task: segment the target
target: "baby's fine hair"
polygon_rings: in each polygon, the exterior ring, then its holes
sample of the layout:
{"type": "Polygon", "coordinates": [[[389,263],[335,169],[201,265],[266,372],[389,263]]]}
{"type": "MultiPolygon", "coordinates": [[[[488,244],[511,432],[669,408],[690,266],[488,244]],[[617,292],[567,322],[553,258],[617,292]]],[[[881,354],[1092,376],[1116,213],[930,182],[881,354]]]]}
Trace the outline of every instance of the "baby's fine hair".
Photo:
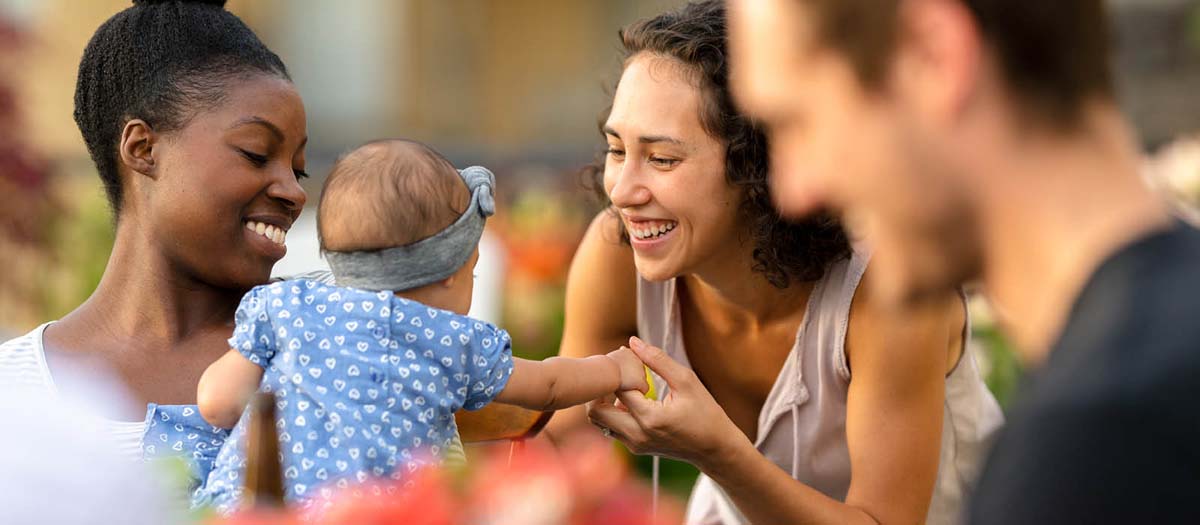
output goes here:
{"type": "Polygon", "coordinates": [[[323,187],[318,210],[318,233],[321,250],[337,252],[370,251],[408,245],[432,236],[455,222],[470,204],[470,194],[458,171],[446,158],[427,145],[405,139],[384,139],[367,143],[342,156],[335,164],[323,187]]]}

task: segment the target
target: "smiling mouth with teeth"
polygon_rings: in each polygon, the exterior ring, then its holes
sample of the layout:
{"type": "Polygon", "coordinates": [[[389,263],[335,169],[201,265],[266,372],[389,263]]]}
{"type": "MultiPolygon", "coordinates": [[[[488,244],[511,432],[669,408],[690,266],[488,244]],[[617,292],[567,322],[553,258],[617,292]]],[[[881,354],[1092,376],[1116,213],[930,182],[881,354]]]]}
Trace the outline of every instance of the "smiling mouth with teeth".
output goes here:
{"type": "Polygon", "coordinates": [[[254,221],[247,221],[245,224],[246,229],[258,234],[279,245],[285,245],[287,231],[276,226],[254,221]]]}
{"type": "Polygon", "coordinates": [[[632,225],[627,228],[631,237],[641,240],[647,240],[657,238],[675,229],[677,223],[673,222],[661,222],[663,223],[653,224],[645,223],[637,225],[632,225]]]}

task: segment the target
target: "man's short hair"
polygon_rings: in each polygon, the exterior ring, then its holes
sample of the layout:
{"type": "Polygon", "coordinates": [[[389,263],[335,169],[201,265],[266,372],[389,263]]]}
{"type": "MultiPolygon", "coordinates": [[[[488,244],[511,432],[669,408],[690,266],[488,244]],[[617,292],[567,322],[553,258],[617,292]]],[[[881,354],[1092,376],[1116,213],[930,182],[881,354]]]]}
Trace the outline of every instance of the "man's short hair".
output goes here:
{"type": "MultiPolygon", "coordinates": [[[[1089,102],[1114,100],[1115,92],[1111,62],[1112,32],[1104,0],[958,0],[971,12],[984,41],[994,57],[1008,87],[1030,115],[1053,125],[1068,127],[1077,124],[1083,110],[1089,102]]],[[[898,18],[901,0],[795,0],[803,3],[815,17],[815,28],[820,44],[841,53],[852,63],[862,84],[868,88],[882,88],[901,31],[898,18]]]]}

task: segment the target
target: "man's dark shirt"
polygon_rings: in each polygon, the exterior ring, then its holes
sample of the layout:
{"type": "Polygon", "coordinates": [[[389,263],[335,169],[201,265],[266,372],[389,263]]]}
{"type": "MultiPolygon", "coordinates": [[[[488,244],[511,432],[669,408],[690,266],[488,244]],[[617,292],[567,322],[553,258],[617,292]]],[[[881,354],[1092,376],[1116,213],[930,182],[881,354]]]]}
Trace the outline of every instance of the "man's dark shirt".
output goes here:
{"type": "Polygon", "coordinates": [[[1141,238],[1112,256],[1097,269],[1077,299],[1064,330],[1043,368],[1031,376],[993,449],[970,506],[970,522],[977,524],[1083,523],[1200,523],[1200,230],[1178,224],[1170,229],[1141,238]]]}

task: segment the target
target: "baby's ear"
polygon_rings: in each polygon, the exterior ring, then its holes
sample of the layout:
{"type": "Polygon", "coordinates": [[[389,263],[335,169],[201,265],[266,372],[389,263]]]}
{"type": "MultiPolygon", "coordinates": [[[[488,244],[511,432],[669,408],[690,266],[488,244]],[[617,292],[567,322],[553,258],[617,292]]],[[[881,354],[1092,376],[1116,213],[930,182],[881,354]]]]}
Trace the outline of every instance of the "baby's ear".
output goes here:
{"type": "Polygon", "coordinates": [[[449,288],[453,286],[455,282],[456,275],[452,275],[442,281],[441,280],[441,285],[446,288],[449,288]]]}

